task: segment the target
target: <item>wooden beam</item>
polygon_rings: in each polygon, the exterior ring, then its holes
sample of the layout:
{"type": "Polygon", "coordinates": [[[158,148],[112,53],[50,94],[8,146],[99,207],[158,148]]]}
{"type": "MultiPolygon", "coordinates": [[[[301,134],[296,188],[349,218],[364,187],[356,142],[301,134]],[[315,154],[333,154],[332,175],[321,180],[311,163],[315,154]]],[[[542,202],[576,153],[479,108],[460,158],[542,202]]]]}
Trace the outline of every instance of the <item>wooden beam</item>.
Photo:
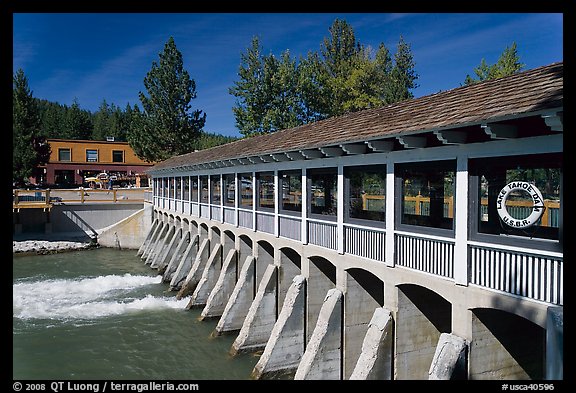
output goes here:
{"type": "Polygon", "coordinates": [[[488,135],[493,139],[503,139],[516,138],[518,135],[518,129],[515,125],[498,124],[495,123],[491,124],[487,124],[481,125],[487,135],[488,135]]]}
{"type": "Polygon", "coordinates": [[[278,162],[284,162],[289,161],[292,159],[283,153],[278,153],[280,154],[273,154],[271,155],[274,160],[278,162]]]}
{"type": "Polygon", "coordinates": [[[353,143],[349,144],[343,144],[339,146],[348,154],[362,154],[366,153],[367,149],[367,145],[363,143],[353,143]]]}
{"type": "Polygon", "coordinates": [[[255,164],[259,164],[263,162],[264,162],[261,158],[260,156],[250,156],[252,157],[248,157],[248,159],[251,163],[255,164]]]}
{"type": "Polygon", "coordinates": [[[426,146],[427,142],[425,136],[420,136],[409,135],[405,136],[398,136],[397,138],[402,145],[406,148],[422,148],[426,146]]]}
{"type": "Polygon", "coordinates": [[[258,157],[262,160],[262,162],[267,163],[274,162],[272,155],[262,155],[258,157]]]}
{"type": "Polygon", "coordinates": [[[366,142],[368,147],[374,151],[375,152],[389,152],[393,150],[394,148],[394,141],[392,140],[385,140],[383,141],[372,141],[366,142]]]}
{"type": "Polygon", "coordinates": [[[545,121],[546,124],[552,131],[563,132],[563,111],[561,112],[556,112],[542,115],[542,117],[545,121]]]}
{"type": "Polygon", "coordinates": [[[323,147],[319,149],[322,150],[320,151],[326,155],[326,156],[331,157],[335,157],[344,155],[344,152],[342,148],[340,147],[323,147]]]}
{"type": "Polygon", "coordinates": [[[240,158],[237,160],[241,163],[240,164],[244,165],[248,165],[252,163],[248,158],[240,158]]]}
{"type": "Polygon", "coordinates": [[[306,158],[301,152],[297,151],[292,151],[294,152],[287,152],[285,153],[287,157],[294,161],[299,160],[303,160],[306,158]]]}
{"type": "Polygon", "coordinates": [[[439,140],[444,144],[459,144],[466,143],[467,133],[463,131],[455,130],[444,130],[440,131],[434,131],[434,133],[439,140]]]}
{"type": "Polygon", "coordinates": [[[306,149],[304,150],[300,150],[300,153],[305,157],[308,159],[322,158],[324,155],[320,150],[316,149],[306,149]]]}

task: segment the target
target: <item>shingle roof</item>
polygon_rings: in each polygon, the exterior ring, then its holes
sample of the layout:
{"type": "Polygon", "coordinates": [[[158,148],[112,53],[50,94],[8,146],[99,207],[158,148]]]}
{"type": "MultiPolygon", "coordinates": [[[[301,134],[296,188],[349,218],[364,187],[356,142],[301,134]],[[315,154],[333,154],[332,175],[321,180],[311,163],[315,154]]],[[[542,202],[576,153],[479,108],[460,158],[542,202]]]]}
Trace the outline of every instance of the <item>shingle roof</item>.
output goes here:
{"type": "Polygon", "coordinates": [[[272,133],[239,140],[212,148],[172,157],[155,165],[150,171],[252,156],[302,150],[358,141],[367,141],[385,137],[475,124],[505,117],[563,107],[563,62],[558,62],[498,79],[460,87],[450,90],[377,108],[364,110],[272,133]]]}

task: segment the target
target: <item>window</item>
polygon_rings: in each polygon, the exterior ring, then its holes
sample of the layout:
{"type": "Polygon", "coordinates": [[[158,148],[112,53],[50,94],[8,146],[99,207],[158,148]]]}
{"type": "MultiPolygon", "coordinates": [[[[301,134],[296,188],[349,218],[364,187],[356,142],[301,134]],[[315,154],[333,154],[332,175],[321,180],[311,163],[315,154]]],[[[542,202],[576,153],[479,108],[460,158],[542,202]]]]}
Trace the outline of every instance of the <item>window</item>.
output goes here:
{"type": "Polygon", "coordinates": [[[376,165],[372,166],[345,167],[345,180],[347,188],[348,208],[348,218],[352,219],[373,220],[385,222],[385,206],[386,184],[386,165],[376,165]]]}
{"type": "Polygon", "coordinates": [[[423,163],[399,165],[398,171],[401,182],[400,186],[401,200],[401,224],[429,227],[453,230],[455,171],[456,165],[455,161],[437,161],[423,163]]]}
{"type": "Polygon", "coordinates": [[[184,192],[182,200],[188,201],[190,196],[190,177],[188,176],[184,176],[186,177],[183,177],[184,182],[183,191],[184,192]]]}
{"type": "Polygon", "coordinates": [[[331,169],[319,170],[310,170],[307,176],[310,180],[311,210],[311,213],[330,216],[336,216],[337,212],[337,171],[335,167],[331,169]]]}
{"type": "Polygon", "coordinates": [[[175,199],[179,200],[182,199],[181,186],[181,177],[176,177],[175,176],[174,181],[175,199]]]}
{"type": "Polygon", "coordinates": [[[211,189],[211,204],[217,205],[221,205],[221,182],[220,175],[213,175],[210,177],[211,185],[210,183],[211,189]]]}
{"type": "Polygon", "coordinates": [[[281,181],[282,194],[281,209],[284,210],[301,212],[302,206],[302,185],[301,180],[302,176],[300,170],[296,171],[292,171],[280,172],[279,174],[281,181]]]}
{"type": "Polygon", "coordinates": [[[71,150],[68,148],[59,148],[58,151],[58,159],[59,161],[63,161],[70,162],[71,160],[71,150]]]}
{"type": "Polygon", "coordinates": [[[113,150],[112,153],[112,162],[115,162],[120,163],[124,162],[124,151],[120,150],[113,150]]]}
{"type": "Polygon", "coordinates": [[[223,179],[224,183],[223,188],[225,193],[224,196],[224,205],[230,207],[235,207],[235,174],[227,174],[223,175],[223,179]]]}
{"type": "Polygon", "coordinates": [[[239,198],[240,203],[240,207],[245,208],[252,208],[253,199],[252,180],[252,174],[239,174],[238,176],[239,184],[239,188],[238,192],[240,193],[239,198]]]}
{"type": "Polygon", "coordinates": [[[469,160],[471,196],[475,202],[472,212],[476,218],[472,236],[497,235],[500,240],[516,242],[520,239],[538,239],[559,240],[560,236],[561,201],[562,191],[562,154],[552,154],[516,156],[469,160]]]}
{"type": "Polygon", "coordinates": [[[86,152],[86,162],[98,162],[98,150],[91,149],[87,149],[86,152]]]}
{"type": "Polygon", "coordinates": [[[209,201],[208,196],[208,176],[204,175],[199,177],[199,185],[200,199],[200,203],[205,203],[206,205],[209,201]]]}
{"type": "Polygon", "coordinates": [[[192,202],[198,202],[199,189],[198,186],[198,177],[196,176],[192,176],[191,179],[191,198],[192,202]]]}
{"type": "Polygon", "coordinates": [[[274,200],[274,196],[275,192],[274,187],[274,177],[273,173],[257,173],[258,197],[258,209],[274,209],[275,205],[274,200]]]}
{"type": "Polygon", "coordinates": [[[164,197],[168,197],[168,178],[163,178],[162,183],[162,196],[164,197]]]}

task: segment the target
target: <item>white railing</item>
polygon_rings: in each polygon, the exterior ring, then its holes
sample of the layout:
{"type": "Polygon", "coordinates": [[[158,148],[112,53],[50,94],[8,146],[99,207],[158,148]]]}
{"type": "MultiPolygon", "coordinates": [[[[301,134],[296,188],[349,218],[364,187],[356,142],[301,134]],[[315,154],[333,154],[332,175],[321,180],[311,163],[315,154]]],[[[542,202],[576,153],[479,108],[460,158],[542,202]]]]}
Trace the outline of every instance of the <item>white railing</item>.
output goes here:
{"type": "Polygon", "coordinates": [[[454,242],[451,240],[428,237],[424,238],[416,235],[399,234],[395,233],[395,264],[405,267],[424,272],[449,278],[453,278],[454,270],[454,242]]]}
{"type": "Polygon", "coordinates": [[[383,230],[370,229],[362,228],[348,224],[345,224],[344,229],[344,252],[369,259],[385,262],[385,231],[383,230]]]}
{"type": "Polygon", "coordinates": [[[256,225],[257,231],[259,231],[274,234],[274,213],[256,212],[256,225]]]}
{"type": "Polygon", "coordinates": [[[279,236],[287,238],[294,240],[301,241],[301,220],[299,217],[285,216],[279,216],[279,236]]]}
{"type": "Polygon", "coordinates": [[[234,225],[236,224],[236,220],[235,216],[236,216],[234,208],[224,207],[224,222],[227,223],[234,225]]]}
{"type": "Polygon", "coordinates": [[[210,219],[210,205],[204,204],[200,204],[200,217],[210,219]]]}
{"type": "Polygon", "coordinates": [[[210,218],[215,221],[221,221],[221,210],[220,206],[211,206],[211,214],[210,218]]]}
{"type": "Polygon", "coordinates": [[[238,209],[238,226],[246,228],[253,229],[253,215],[252,211],[238,209]]]}
{"type": "Polygon", "coordinates": [[[335,250],[337,249],[337,228],[336,223],[308,219],[308,242],[312,244],[335,250]]]}
{"type": "Polygon", "coordinates": [[[538,255],[526,252],[504,249],[496,249],[492,246],[469,245],[470,271],[470,283],[484,287],[563,306],[563,258],[558,257],[538,255]]]}

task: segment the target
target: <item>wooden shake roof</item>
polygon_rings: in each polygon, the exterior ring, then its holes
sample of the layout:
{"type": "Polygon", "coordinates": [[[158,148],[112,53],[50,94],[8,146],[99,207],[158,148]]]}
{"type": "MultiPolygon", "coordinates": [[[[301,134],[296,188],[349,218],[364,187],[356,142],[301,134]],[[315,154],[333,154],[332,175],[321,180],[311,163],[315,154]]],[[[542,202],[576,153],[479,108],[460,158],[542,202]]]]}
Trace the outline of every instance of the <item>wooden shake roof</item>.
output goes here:
{"type": "Polygon", "coordinates": [[[268,134],[243,139],[208,149],[172,157],[155,165],[148,172],[154,172],[168,169],[249,157],[327,147],[356,142],[365,142],[411,134],[467,127],[517,117],[524,117],[530,114],[544,113],[548,110],[563,108],[563,61],[498,79],[460,87],[450,90],[377,108],[364,110],[268,134]]]}

